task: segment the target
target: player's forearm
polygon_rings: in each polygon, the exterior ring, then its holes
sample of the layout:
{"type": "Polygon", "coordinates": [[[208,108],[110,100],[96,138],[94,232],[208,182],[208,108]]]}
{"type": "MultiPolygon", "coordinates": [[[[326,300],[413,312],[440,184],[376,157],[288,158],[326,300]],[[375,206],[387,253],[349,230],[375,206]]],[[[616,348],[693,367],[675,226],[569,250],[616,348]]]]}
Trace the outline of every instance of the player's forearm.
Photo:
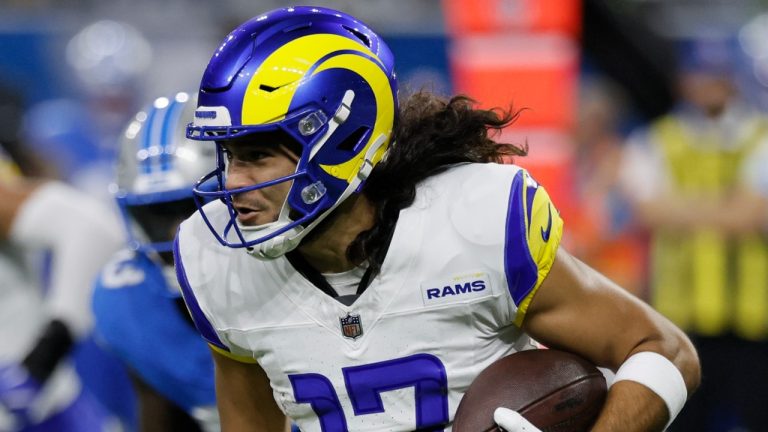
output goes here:
{"type": "Polygon", "coordinates": [[[669,416],[666,405],[662,399],[646,387],[638,383],[630,381],[621,381],[612,386],[608,393],[607,400],[599,417],[592,430],[594,432],[617,432],[662,431],[667,423],[669,416]]]}
{"type": "MultiPolygon", "coordinates": [[[[679,412],[689,395],[695,391],[700,381],[700,366],[695,350],[687,337],[677,329],[671,327],[662,332],[662,339],[651,339],[638,345],[624,363],[619,367],[613,384],[610,388],[605,406],[595,426],[594,431],[662,431],[679,412]]],[[[662,328],[667,321],[660,317],[662,328]]]]}

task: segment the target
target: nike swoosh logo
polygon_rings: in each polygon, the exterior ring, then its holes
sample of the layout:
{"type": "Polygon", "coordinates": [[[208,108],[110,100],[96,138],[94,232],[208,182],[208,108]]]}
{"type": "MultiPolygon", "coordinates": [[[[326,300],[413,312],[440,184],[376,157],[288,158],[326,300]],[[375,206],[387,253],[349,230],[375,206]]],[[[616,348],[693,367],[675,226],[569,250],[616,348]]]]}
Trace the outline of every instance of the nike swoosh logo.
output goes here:
{"type": "Polygon", "coordinates": [[[273,92],[288,85],[296,81],[292,81],[287,83],[286,83],[275,86],[271,86],[266,84],[260,84],[259,89],[269,93],[273,92]]]}
{"type": "Polygon", "coordinates": [[[546,230],[543,228],[541,228],[541,235],[544,242],[548,242],[551,233],[552,223],[551,205],[548,204],[548,221],[547,225],[546,230]]]}

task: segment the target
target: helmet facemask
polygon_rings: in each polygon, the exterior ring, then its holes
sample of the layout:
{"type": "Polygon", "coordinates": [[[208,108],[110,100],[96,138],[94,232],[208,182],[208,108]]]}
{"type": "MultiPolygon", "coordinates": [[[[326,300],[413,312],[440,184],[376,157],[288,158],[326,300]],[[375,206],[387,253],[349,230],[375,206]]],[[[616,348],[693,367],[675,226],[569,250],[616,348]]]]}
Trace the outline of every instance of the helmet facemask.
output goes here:
{"type": "MultiPolygon", "coordinates": [[[[199,181],[194,191],[201,203],[216,198],[227,204],[229,219],[225,225],[216,227],[206,215],[205,208],[200,206],[201,215],[221,244],[236,248],[244,247],[254,256],[264,259],[276,258],[295,248],[303,238],[331,212],[350,196],[359,190],[383,151],[388,136],[381,135],[369,145],[354,171],[355,175],[343,182],[337,180],[336,193],[329,193],[327,173],[321,170],[314,160],[326,144],[330,142],[346,119],[350,116],[354,94],[350,89],[345,95],[334,114],[329,116],[322,110],[305,110],[276,126],[271,125],[261,128],[252,128],[246,133],[240,130],[228,135],[224,129],[202,127],[199,132],[216,141],[217,153],[217,168],[199,181]],[[298,157],[297,169],[291,174],[249,186],[232,189],[226,187],[228,164],[222,136],[235,136],[228,145],[236,145],[237,140],[250,137],[268,142],[279,136],[275,141],[288,148],[298,157]],[[275,221],[258,225],[244,225],[238,221],[234,196],[252,191],[270,188],[285,182],[292,184],[275,221]]],[[[369,141],[370,128],[357,128],[342,139],[335,137],[339,147],[351,151],[369,141]]]]}

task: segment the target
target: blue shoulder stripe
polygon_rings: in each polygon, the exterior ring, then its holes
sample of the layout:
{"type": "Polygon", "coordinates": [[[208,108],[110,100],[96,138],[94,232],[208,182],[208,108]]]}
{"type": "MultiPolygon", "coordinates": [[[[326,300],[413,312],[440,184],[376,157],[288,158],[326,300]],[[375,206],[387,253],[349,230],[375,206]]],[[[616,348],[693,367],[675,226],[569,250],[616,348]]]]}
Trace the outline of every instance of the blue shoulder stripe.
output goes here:
{"type": "Polygon", "coordinates": [[[174,243],[173,251],[177,278],[180,285],[183,297],[197,329],[204,339],[211,344],[223,350],[230,352],[229,348],[222,343],[209,321],[205,316],[200,307],[189,284],[180,255],[178,231],[174,243]]]}
{"type": "Polygon", "coordinates": [[[509,292],[514,302],[517,306],[534,288],[538,278],[538,268],[529,251],[526,221],[526,213],[532,206],[532,196],[536,191],[526,187],[525,174],[521,169],[515,176],[511,184],[506,221],[504,255],[505,274],[509,292]]]}

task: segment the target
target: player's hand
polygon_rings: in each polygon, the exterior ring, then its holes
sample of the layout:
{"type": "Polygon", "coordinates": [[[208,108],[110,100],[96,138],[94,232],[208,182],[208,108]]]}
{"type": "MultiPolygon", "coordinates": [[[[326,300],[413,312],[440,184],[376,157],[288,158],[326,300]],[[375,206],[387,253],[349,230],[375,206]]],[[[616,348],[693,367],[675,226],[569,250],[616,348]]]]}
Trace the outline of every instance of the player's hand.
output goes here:
{"type": "Polygon", "coordinates": [[[501,407],[494,410],[494,420],[499,427],[508,432],[543,432],[532,424],[517,412],[506,408],[501,407]]]}
{"type": "Polygon", "coordinates": [[[1,430],[19,430],[26,426],[33,424],[37,421],[33,406],[41,390],[41,386],[27,371],[23,366],[12,364],[10,365],[0,365],[0,409],[3,413],[1,430]]]}

